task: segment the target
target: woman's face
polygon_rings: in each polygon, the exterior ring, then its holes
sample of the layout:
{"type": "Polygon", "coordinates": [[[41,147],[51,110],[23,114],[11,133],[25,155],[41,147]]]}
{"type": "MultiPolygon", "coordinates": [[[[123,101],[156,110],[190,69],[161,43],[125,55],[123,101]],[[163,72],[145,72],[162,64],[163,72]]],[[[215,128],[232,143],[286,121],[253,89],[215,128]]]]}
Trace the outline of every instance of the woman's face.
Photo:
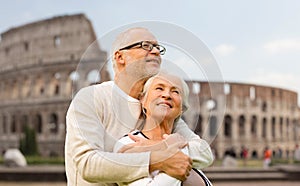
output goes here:
{"type": "Polygon", "coordinates": [[[159,76],[154,78],[146,93],[145,97],[141,100],[143,107],[147,110],[146,114],[147,118],[151,118],[159,122],[166,119],[169,120],[173,120],[177,118],[181,114],[182,110],[182,99],[183,91],[180,79],[173,76],[165,77],[159,76]]]}

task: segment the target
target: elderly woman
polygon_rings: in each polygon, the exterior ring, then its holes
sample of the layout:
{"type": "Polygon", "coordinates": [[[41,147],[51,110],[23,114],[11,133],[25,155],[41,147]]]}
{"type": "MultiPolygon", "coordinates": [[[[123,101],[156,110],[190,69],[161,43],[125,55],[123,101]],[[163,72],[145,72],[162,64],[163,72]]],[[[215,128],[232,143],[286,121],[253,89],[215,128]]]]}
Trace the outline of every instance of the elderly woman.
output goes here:
{"type": "MultiPolygon", "coordinates": [[[[132,144],[140,138],[145,139],[149,139],[153,142],[151,149],[155,149],[155,143],[160,144],[158,143],[167,138],[172,132],[175,121],[179,119],[183,112],[187,110],[188,106],[188,99],[189,89],[185,82],[180,78],[173,75],[161,73],[151,78],[146,82],[141,99],[144,120],[142,120],[140,130],[136,130],[122,138],[116,143],[114,150],[116,152],[122,152],[126,151],[124,145],[132,144]]],[[[130,183],[117,183],[121,185],[139,186],[146,185],[151,185],[155,186],[164,185],[177,186],[182,185],[211,185],[208,180],[202,172],[195,169],[192,169],[189,173],[188,179],[182,183],[181,181],[161,172],[153,171],[149,177],[140,179],[130,183]]],[[[164,158],[172,156],[172,152],[167,152],[164,158]]],[[[187,153],[186,146],[181,150],[185,153],[187,153]]],[[[160,148],[158,144],[156,148],[160,148]]]]}

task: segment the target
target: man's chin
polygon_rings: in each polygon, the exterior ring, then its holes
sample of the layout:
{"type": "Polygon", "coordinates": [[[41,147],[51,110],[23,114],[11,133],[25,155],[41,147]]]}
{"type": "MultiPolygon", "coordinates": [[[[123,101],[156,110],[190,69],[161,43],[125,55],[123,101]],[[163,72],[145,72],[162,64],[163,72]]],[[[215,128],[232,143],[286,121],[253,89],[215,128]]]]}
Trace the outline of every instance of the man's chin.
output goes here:
{"type": "Polygon", "coordinates": [[[152,64],[147,64],[147,69],[146,67],[147,73],[151,76],[156,75],[160,70],[160,65],[156,63],[150,63],[152,64]]]}

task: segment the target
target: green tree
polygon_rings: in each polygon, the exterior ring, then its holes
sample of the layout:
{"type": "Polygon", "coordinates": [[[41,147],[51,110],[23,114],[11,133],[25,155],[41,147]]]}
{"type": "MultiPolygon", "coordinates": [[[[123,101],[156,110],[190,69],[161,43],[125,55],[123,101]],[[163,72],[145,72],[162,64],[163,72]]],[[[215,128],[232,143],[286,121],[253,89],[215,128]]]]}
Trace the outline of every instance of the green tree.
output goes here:
{"type": "Polygon", "coordinates": [[[25,155],[30,155],[35,156],[33,155],[38,155],[38,148],[36,139],[36,135],[35,131],[26,125],[24,129],[25,135],[24,133],[24,137],[20,139],[20,147],[19,147],[21,152],[25,155]]]}

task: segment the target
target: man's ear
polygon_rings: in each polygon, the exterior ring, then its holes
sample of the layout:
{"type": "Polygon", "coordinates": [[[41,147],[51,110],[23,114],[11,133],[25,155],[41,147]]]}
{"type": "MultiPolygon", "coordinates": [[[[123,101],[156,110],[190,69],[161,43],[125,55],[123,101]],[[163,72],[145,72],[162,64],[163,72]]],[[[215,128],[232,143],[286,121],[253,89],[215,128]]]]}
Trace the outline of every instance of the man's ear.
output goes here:
{"type": "Polygon", "coordinates": [[[124,56],[123,55],[122,51],[116,51],[114,55],[114,58],[117,64],[125,64],[124,56]]]}

